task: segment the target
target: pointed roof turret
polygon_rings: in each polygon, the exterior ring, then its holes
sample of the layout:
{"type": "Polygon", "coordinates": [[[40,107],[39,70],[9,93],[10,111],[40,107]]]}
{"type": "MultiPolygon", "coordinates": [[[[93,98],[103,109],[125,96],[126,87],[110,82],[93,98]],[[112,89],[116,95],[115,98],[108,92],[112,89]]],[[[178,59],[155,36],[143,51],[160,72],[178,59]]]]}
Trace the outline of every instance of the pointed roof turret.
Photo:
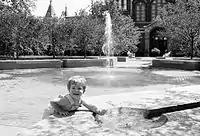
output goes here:
{"type": "Polygon", "coordinates": [[[67,9],[67,5],[65,5],[64,17],[67,17],[68,16],[67,9]]]}
{"type": "Polygon", "coordinates": [[[61,17],[67,18],[66,17],[68,16],[67,9],[67,5],[65,5],[65,7],[64,11],[62,11],[61,17]]]}
{"type": "Polygon", "coordinates": [[[49,18],[52,17],[56,16],[54,9],[52,5],[52,0],[50,0],[50,3],[47,11],[45,17],[49,18]]]}

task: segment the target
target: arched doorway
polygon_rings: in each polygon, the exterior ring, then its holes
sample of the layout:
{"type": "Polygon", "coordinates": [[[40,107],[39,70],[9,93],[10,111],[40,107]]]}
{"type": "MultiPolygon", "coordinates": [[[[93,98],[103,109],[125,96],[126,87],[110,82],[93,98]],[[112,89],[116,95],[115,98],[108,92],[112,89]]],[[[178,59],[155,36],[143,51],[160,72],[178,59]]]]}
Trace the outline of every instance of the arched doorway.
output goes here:
{"type": "Polygon", "coordinates": [[[149,55],[152,56],[161,56],[166,53],[167,47],[167,38],[160,35],[159,36],[159,31],[165,30],[164,29],[160,27],[156,27],[152,29],[150,33],[149,44],[150,42],[149,51],[149,55]],[[160,50],[160,51],[159,55],[158,53],[156,54],[152,52],[153,51],[151,50],[156,48],[160,50]]]}

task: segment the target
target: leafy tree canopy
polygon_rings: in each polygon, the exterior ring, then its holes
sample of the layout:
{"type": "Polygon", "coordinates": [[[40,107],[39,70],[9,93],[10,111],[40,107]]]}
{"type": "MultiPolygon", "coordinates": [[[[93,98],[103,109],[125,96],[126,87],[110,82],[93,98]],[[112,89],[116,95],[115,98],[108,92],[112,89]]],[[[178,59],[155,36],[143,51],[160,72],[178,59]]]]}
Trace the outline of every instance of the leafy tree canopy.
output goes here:
{"type": "Polygon", "coordinates": [[[37,0],[2,0],[0,1],[2,6],[0,7],[4,8],[8,8],[12,10],[13,11],[18,13],[19,12],[21,13],[22,12],[30,14],[31,13],[31,9],[32,11],[35,7],[35,1],[37,0]]]}
{"type": "Polygon", "coordinates": [[[200,4],[199,0],[189,0],[186,2],[181,0],[177,0],[175,4],[169,4],[164,7],[161,11],[161,15],[162,19],[163,20],[162,25],[165,29],[165,31],[161,33],[167,37],[168,37],[171,49],[178,47],[180,47],[184,49],[185,50],[185,54],[189,54],[192,58],[194,54],[194,50],[200,35],[200,4]]]}

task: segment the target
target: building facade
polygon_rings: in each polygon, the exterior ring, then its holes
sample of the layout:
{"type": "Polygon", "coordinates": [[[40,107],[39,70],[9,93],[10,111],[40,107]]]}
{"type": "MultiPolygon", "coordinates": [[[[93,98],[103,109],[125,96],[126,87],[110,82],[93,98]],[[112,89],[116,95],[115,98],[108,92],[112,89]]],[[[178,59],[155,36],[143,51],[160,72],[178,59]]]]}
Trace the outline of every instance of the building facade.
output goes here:
{"type": "MultiPolygon", "coordinates": [[[[161,37],[158,33],[159,30],[163,30],[165,28],[160,27],[160,21],[161,19],[159,15],[159,9],[169,2],[174,4],[175,0],[116,0],[120,9],[122,9],[124,14],[130,16],[133,20],[135,23],[135,25],[139,27],[142,34],[142,36],[140,40],[140,44],[137,45],[139,49],[136,54],[136,56],[153,56],[153,53],[150,51],[155,48],[156,48],[160,50],[160,55],[163,55],[166,51],[168,47],[167,41],[167,37],[161,37]]],[[[50,0],[50,3],[46,14],[45,17],[50,17],[55,16],[55,12],[54,12],[52,4],[52,0],[50,0]]],[[[65,5],[65,10],[62,14],[63,18],[67,16],[67,8],[65,5]]]]}
{"type": "Polygon", "coordinates": [[[167,48],[167,39],[168,38],[159,36],[158,31],[164,29],[160,27],[159,22],[161,19],[159,15],[159,11],[161,7],[162,7],[169,2],[172,3],[176,2],[173,0],[117,0],[119,8],[123,10],[125,15],[129,15],[132,18],[136,25],[137,26],[139,27],[141,32],[142,32],[142,36],[140,44],[138,45],[139,49],[137,53],[135,54],[138,56],[152,56],[151,50],[154,48],[158,48],[160,51],[160,55],[162,55],[166,52],[167,48]]]}

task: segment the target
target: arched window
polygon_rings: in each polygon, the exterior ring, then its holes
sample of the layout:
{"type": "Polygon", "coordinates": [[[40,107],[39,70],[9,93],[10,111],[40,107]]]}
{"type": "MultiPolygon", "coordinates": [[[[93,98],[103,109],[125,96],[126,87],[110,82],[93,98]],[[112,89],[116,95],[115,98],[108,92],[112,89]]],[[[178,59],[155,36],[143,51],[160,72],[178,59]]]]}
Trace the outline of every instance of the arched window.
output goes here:
{"type": "Polygon", "coordinates": [[[118,4],[118,8],[122,10],[127,10],[127,0],[116,0],[116,1],[118,4]]]}
{"type": "Polygon", "coordinates": [[[151,5],[151,19],[154,20],[155,19],[157,15],[157,11],[156,0],[154,0],[151,5]]]}
{"type": "Polygon", "coordinates": [[[139,2],[141,3],[137,3],[136,6],[136,21],[140,22],[141,21],[145,21],[146,20],[145,17],[146,19],[145,5],[146,4],[139,2]]]}
{"type": "Polygon", "coordinates": [[[151,4],[151,16],[152,22],[154,20],[159,13],[159,9],[165,5],[166,4],[166,0],[154,0],[151,4]]]}

